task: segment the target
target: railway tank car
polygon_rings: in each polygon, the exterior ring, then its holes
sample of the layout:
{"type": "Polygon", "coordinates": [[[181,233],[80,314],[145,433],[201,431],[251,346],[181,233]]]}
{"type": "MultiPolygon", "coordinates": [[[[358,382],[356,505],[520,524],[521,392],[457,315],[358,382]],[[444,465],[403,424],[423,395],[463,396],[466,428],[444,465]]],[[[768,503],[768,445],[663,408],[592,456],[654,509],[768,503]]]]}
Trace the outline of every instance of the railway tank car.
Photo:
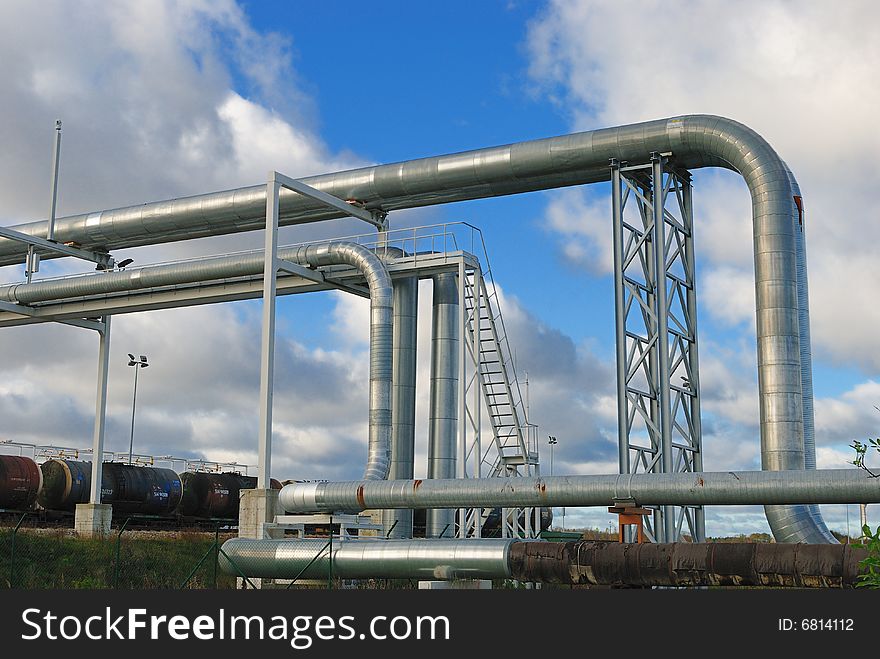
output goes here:
{"type": "Polygon", "coordinates": [[[0,455],[0,509],[7,510],[28,510],[33,506],[42,487],[43,481],[42,472],[35,462],[30,458],[18,456],[0,455]]]}
{"type": "MultiPolygon", "coordinates": [[[[170,515],[177,509],[182,497],[182,483],[177,473],[170,469],[137,466],[105,461],[102,474],[101,497],[103,503],[112,504],[114,514],[130,514],[164,516],[170,515]]],[[[40,506],[48,510],[73,512],[78,503],[88,503],[91,480],[91,462],[53,459],[42,463],[43,485],[37,500],[40,506]]]]}
{"type": "MultiPolygon", "coordinates": [[[[176,514],[185,518],[208,519],[224,519],[237,520],[239,513],[240,491],[257,488],[257,478],[232,472],[219,473],[205,472],[186,472],[181,475],[183,494],[176,514]]],[[[275,479],[271,479],[271,488],[281,490],[282,484],[275,479]]]]}

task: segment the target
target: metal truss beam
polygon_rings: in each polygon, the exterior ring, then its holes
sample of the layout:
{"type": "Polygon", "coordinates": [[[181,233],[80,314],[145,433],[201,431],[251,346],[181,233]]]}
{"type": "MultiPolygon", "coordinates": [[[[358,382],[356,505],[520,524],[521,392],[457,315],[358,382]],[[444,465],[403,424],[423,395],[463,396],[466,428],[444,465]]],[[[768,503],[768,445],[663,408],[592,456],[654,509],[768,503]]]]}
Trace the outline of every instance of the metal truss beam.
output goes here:
{"type": "MultiPolygon", "coordinates": [[[[619,461],[620,473],[669,473],[702,471],[696,304],[696,281],[693,250],[693,219],[689,173],[673,166],[667,154],[654,154],[649,164],[625,166],[615,160],[611,163],[618,405],[619,461]]],[[[647,532],[654,542],[676,542],[688,535],[697,542],[705,539],[704,512],[701,506],[657,506],[647,532]]]]}

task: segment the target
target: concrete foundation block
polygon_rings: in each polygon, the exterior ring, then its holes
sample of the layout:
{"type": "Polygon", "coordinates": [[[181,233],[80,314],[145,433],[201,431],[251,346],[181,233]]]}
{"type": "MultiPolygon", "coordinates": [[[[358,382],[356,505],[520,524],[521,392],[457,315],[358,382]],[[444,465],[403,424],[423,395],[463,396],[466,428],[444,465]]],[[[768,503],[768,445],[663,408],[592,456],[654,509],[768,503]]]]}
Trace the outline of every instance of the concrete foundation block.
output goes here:
{"type": "Polygon", "coordinates": [[[105,536],[110,534],[112,515],[112,506],[109,504],[77,504],[75,512],[74,530],[79,535],[85,537],[105,536]]]}
{"type": "Polygon", "coordinates": [[[266,490],[254,489],[241,490],[239,521],[239,537],[261,539],[268,537],[265,533],[264,524],[274,522],[278,504],[279,491],[271,489],[266,490]]]}

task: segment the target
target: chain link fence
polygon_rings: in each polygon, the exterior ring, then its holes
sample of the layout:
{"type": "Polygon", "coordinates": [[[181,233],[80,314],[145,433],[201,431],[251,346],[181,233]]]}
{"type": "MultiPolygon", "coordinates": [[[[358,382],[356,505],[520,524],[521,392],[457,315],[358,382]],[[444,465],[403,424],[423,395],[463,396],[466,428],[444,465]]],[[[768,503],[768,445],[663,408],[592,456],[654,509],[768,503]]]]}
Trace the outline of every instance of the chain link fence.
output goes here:
{"type": "Polygon", "coordinates": [[[91,538],[79,537],[69,529],[39,527],[28,524],[27,516],[22,516],[12,524],[0,527],[0,589],[231,589],[236,588],[236,577],[224,573],[218,566],[222,543],[234,534],[206,531],[147,531],[130,529],[127,521],[108,536],[91,538]]]}

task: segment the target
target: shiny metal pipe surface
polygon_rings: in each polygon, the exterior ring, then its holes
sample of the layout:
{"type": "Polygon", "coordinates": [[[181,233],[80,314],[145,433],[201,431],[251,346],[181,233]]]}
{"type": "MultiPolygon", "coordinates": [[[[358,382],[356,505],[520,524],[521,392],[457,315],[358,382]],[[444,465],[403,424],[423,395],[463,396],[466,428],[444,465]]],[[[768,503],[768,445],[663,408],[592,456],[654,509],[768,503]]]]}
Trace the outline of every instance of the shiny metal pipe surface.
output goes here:
{"type": "MultiPolygon", "coordinates": [[[[392,429],[389,479],[412,479],[414,471],[416,383],[418,292],[418,277],[406,277],[393,280],[393,364],[392,387],[392,429]]],[[[389,538],[412,538],[413,510],[397,509],[383,511],[383,526],[389,538]]]]}
{"type": "MultiPolygon", "coordinates": [[[[510,546],[518,541],[511,539],[473,539],[395,540],[353,539],[333,543],[332,575],[341,578],[384,578],[446,580],[466,578],[479,579],[504,579],[510,576],[509,559],[510,546]]],[[[330,569],[328,542],[322,539],[256,539],[234,538],[224,542],[220,559],[220,568],[231,575],[242,573],[248,577],[290,579],[298,576],[303,579],[326,579],[330,569]]]]}
{"type": "Polygon", "coordinates": [[[736,505],[880,502],[880,481],[859,469],[836,470],[762,471],[607,475],[431,480],[317,483],[298,483],[286,485],[280,492],[279,505],[289,513],[310,512],[355,511],[380,508],[428,508],[559,506],[609,506],[616,500],[633,500],[640,505],[736,505]]]}
{"type": "MultiPolygon", "coordinates": [[[[458,429],[458,384],[459,372],[458,355],[460,338],[460,308],[456,273],[444,273],[433,276],[432,331],[432,352],[431,357],[428,462],[427,479],[454,479],[456,475],[456,461],[458,429]]],[[[455,511],[447,509],[429,509],[426,514],[426,537],[454,536],[455,511]]]]}
{"type": "MultiPolygon", "coordinates": [[[[392,410],[391,405],[392,381],[392,284],[390,276],[382,260],[370,250],[355,243],[341,241],[331,243],[280,249],[277,257],[302,265],[317,266],[347,264],[364,273],[370,293],[370,358],[368,458],[364,476],[365,480],[386,478],[390,467],[392,410]]],[[[0,300],[25,304],[179,284],[224,279],[262,273],[264,260],[263,251],[255,251],[241,254],[100,274],[11,285],[0,287],[0,300]]]]}
{"type": "MultiPolygon", "coordinates": [[[[393,210],[603,181],[610,177],[609,159],[645,163],[652,152],[672,153],[677,165],[691,169],[716,165],[734,170],[744,177],[752,198],[754,244],[762,468],[769,470],[803,470],[805,465],[801,344],[809,340],[801,333],[796,266],[798,211],[794,202],[794,179],[772,147],[752,129],[729,119],[708,115],[688,115],[629,125],[305,178],[304,182],[338,198],[363,202],[368,209],[393,210]]],[[[257,186],[57,219],[54,237],[61,242],[73,241],[90,249],[113,249],[257,229],[265,225],[266,185],[257,186]]],[[[339,214],[287,189],[281,194],[280,221],[282,225],[328,219],[339,214]]],[[[818,542],[824,536],[813,515],[790,511],[799,519],[795,525],[771,515],[769,519],[777,540],[818,542]]],[[[4,239],[0,241],[0,266],[23,261],[25,250],[22,244],[4,239]]],[[[28,234],[46,236],[46,221],[12,227],[28,234]]]]}

